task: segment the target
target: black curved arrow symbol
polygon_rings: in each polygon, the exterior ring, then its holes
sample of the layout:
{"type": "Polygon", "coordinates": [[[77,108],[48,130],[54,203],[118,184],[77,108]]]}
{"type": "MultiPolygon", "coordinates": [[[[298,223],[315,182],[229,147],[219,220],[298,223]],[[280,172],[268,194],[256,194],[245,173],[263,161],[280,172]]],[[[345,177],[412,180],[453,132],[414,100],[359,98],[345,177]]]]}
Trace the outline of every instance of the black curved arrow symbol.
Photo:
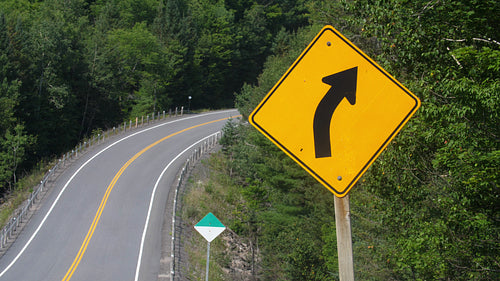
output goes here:
{"type": "Polygon", "coordinates": [[[319,103],[315,112],[313,125],[315,152],[316,158],[331,157],[332,152],[331,150],[330,127],[332,117],[335,110],[344,97],[348,100],[351,105],[356,104],[357,67],[356,67],[331,75],[322,78],[322,82],[332,86],[319,103]]]}

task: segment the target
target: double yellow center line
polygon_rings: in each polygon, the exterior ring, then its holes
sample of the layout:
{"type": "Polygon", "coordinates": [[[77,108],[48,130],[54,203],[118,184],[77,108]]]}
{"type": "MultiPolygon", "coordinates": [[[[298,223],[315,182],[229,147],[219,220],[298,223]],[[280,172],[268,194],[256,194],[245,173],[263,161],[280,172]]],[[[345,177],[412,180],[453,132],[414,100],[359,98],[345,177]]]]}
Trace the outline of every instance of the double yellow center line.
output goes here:
{"type": "Polygon", "coordinates": [[[89,243],[92,237],[108,199],[110,193],[114,187],[116,183],[123,173],[135,160],[147,151],[153,147],[166,140],[172,137],[195,128],[222,121],[241,116],[242,115],[237,116],[219,119],[196,125],[179,131],[171,134],[153,143],[146,147],[136,154],[125,163],[117,173],[107,188],[105,193],[102,199],[99,207],[96,213],[92,223],[82,244],[73,262],[62,280],[63,281],[69,281],[74,273],[87,249],[89,243]]]}

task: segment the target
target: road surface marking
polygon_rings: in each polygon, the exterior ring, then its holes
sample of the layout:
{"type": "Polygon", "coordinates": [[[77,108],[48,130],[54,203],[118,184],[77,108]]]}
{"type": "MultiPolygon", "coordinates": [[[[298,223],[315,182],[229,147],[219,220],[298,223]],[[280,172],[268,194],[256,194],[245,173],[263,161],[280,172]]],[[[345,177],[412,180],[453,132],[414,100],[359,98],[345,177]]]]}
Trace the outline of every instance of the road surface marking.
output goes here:
{"type": "MultiPolygon", "coordinates": [[[[168,164],[161,173],[157,180],[155,184],[152,192],[148,211],[143,231],[138,258],[136,269],[135,278],[134,280],[137,281],[139,280],[139,274],[142,261],[142,257],[143,249],[147,231],[148,223],[149,225],[150,216],[156,191],[159,184],[165,173],[172,164],[183,154],[201,142],[220,132],[210,135],[206,137],[201,139],[190,146],[181,152],[172,160],[168,164]]],[[[174,232],[174,230],[171,231],[174,232]]]]}

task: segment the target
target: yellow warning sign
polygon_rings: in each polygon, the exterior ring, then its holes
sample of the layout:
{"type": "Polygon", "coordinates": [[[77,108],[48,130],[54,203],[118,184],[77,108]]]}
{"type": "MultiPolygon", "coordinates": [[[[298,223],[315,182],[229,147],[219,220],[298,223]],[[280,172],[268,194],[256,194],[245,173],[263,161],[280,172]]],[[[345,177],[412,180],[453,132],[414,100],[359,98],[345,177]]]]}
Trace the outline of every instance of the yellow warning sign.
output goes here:
{"type": "Polygon", "coordinates": [[[420,106],[420,100],[382,68],[331,26],[325,26],[251,114],[249,118],[250,123],[278,146],[339,198],[345,196],[383,150],[407,122],[420,106]]]}

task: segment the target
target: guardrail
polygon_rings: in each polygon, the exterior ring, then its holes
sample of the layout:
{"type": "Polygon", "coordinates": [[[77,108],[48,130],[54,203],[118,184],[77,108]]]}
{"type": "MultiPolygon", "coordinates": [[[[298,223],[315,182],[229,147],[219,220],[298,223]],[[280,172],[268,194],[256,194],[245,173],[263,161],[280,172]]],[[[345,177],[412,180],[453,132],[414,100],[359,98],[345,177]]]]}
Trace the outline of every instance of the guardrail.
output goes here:
{"type": "Polygon", "coordinates": [[[206,151],[211,150],[214,146],[218,144],[220,139],[222,138],[222,133],[223,132],[219,131],[205,138],[199,146],[195,149],[191,155],[186,161],[180,172],[177,184],[175,190],[173,201],[172,222],[171,231],[172,235],[171,246],[171,264],[170,273],[171,277],[170,280],[174,281],[175,275],[175,232],[176,214],[178,194],[180,188],[184,182],[189,171],[194,165],[203,155],[206,151]]]}
{"type": "Polygon", "coordinates": [[[88,148],[89,148],[96,144],[102,143],[106,139],[112,136],[129,131],[133,129],[142,127],[169,117],[183,116],[184,107],[179,107],[180,111],[176,106],[175,111],[169,110],[168,113],[164,111],[162,112],[153,113],[145,118],[142,115],[140,123],[138,118],[136,118],[134,123],[133,121],[125,122],[104,132],[100,132],[88,139],[84,140],[75,146],[75,148],[62,155],[62,157],[56,161],[56,163],[44,176],[40,184],[34,187],[24,204],[13,212],[13,214],[9,220],[0,232],[0,249],[4,250],[8,245],[9,239],[14,237],[14,235],[23,221],[28,219],[30,209],[37,200],[47,183],[52,177],[57,170],[65,167],[68,161],[76,159],[80,155],[88,148]]]}
{"type": "Polygon", "coordinates": [[[7,243],[7,239],[10,238],[13,232],[16,231],[20,224],[26,217],[29,210],[34,203],[38,198],[38,194],[42,191],[45,185],[48,180],[53,174],[55,170],[59,167],[60,163],[59,161],[55,166],[46,173],[38,186],[34,188],[33,192],[30,194],[26,204],[21,208],[14,211],[14,215],[8,222],[2,230],[0,234],[0,248],[4,248],[7,243]]]}

